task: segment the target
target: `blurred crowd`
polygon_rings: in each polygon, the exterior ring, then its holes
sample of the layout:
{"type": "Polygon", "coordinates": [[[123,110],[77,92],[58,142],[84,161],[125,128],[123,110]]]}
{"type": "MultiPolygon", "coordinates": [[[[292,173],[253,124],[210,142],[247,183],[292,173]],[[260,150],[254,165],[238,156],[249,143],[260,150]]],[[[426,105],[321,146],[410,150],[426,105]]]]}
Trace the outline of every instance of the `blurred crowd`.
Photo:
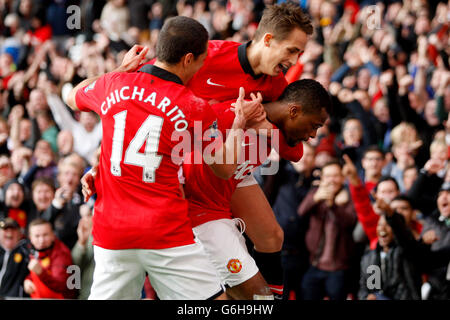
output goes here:
{"type": "MultiPolygon", "coordinates": [[[[304,144],[304,156],[298,163],[287,162],[274,156],[269,160],[279,162],[279,173],[269,176],[256,176],[284,230],[283,261],[286,299],[392,299],[450,299],[450,173],[448,161],[450,150],[450,123],[447,119],[450,108],[450,43],[449,36],[450,2],[414,0],[395,1],[347,0],[294,0],[311,16],[315,30],[297,64],[286,72],[287,81],[309,78],[319,81],[331,94],[334,106],[332,115],[316,137],[304,144]]],[[[243,42],[251,40],[265,5],[277,3],[271,0],[200,0],[196,1],[152,0],[0,0],[0,261],[0,297],[65,298],[87,299],[94,267],[91,236],[93,199],[84,204],[79,179],[98,159],[102,130],[95,113],[74,113],[64,103],[69,91],[83,80],[118,68],[126,51],[137,43],[150,47],[148,59],[154,58],[156,39],[165,19],[176,14],[196,18],[206,27],[211,38],[243,42]],[[67,271],[72,264],[78,267],[67,271]]],[[[148,281],[143,291],[143,297],[154,298],[148,281]]]]}

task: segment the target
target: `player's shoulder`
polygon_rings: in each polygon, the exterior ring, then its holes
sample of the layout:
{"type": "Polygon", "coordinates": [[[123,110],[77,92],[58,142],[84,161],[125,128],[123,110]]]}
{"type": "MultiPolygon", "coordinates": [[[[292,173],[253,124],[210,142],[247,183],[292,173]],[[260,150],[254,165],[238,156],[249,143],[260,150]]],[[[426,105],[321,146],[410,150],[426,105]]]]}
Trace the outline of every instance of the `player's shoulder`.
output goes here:
{"type": "Polygon", "coordinates": [[[237,48],[239,47],[240,43],[232,41],[224,40],[210,40],[208,44],[208,57],[214,56],[218,55],[231,54],[237,53],[237,48]]]}
{"type": "Polygon", "coordinates": [[[222,114],[228,112],[232,112],[233,107],[232,104],[237,101],[235,100],[230,100],[222,102],[221,102],[211,105],[211,108],[218,114],[222,114]]]}
{"type": "Polygon", "coordinates": [[[202,112],[206,109],[210,110],[211,108],[208,102],[204,99],[194,94],[192,90],[191,90],[187,87],[184,86],[180,86],[179,89],[178,95],[178,99],[179,103],[183,104],[184,108],[188,111],[193,113],[197,113],[202,112]]]}

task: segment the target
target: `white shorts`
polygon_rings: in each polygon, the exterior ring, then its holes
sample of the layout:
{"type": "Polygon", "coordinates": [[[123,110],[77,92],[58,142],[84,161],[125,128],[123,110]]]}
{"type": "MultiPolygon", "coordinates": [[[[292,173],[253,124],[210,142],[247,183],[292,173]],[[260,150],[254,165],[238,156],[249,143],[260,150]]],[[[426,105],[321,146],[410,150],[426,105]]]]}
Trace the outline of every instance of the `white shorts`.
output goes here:
{"type": "Polygon", "coordinates": [[[242,234],[245,230],[240,231],[236,225],[236,221],[244,222],[240,219],[220,219],[218,220],[210,221],[193,228],[196,240],[201,242],[205,250],[216,269],[224,285],[231,287],[241,284],[257,274],[259,270],[254,260],[249,253],[246,246],[245,239],[242,234]]]}
{"type": "Polygon", "coordinates": [[[208,259],[201,244],[197,243],[189,245],[156,250],[144,249],[108,250],[94,245],[94,252],[95,266],[91,291],[89,300],[122,299],[135,300],[141,298],[146,272],[153,287],[161,300],[196,300],[213,299],[220,295],[223,291],[219,278],[214,267],[208,259]]]}
{"type": "Polygon", "coordinates": [[[246,187],[252,185],[258,184],[258,183],[254,177],[252,173],[250,174],[248,174],[237,186],[237,188],[244,187],[246,187]]]}

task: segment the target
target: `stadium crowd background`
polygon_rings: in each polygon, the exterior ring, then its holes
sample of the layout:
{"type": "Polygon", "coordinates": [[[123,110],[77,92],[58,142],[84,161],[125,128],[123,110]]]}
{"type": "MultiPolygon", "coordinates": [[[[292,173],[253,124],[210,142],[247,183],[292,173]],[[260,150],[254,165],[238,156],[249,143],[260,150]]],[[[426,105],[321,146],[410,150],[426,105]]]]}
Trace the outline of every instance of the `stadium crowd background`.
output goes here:
{"type": "MultiPolygon", "coordinates": [[[[255,175],[269,200],[284,231],[283,260],[286,299],[450,299],[450,271],[448,249],[450,245],[450,173],[448,162],[450,151],[450,123],[447,118],[450,107],[449,34],[450,2],[411,0],[404,1],[296,0],[311,16],[315,31],[298,63],[286,72],[288,81],[312,77],[329,90],[334,102],[334,112],[315,138],[304,144],[304,157],[297,163],[290,163],[273,156],[270,161],[279,161],[279,173],[269,176],[255,175]],[[380,266],[382,287],[371,286],[369,266],[380,266]],[[392,204],[400,215],[390,213],[379,199],[392,204]],[[335,185],[334,191],[326,192],[324,185],[335,185]]],[[[44,282],[51,290],[31,297],[74,298],[87,299],[94,266],[90,233],[93,199],[84,205],[81,193],[80,178],[97,161],[102,132],[95,113],[72,113],[64,102],[68,92],[83,79],[111,71],[118,66],[127,50],[137,43],[150,46],[149,59],[154,57],[158,31],[168,16],[183,15],[197,19],[206,27],[212,40],[251,41],[264,7],[277,2],[268,0],[192,1],[113,0],[109,1],[19,0],[0,0],[0,218],[9,217],[17,221],[3,220],[0,242],[2,257],[12,251],[14,262],[0,268],[0,296],[29,296],[26,281],[44,282]],[[39,271],[30,255],[45,262],[44,254],[33,241],[34,249],[21,237],[28,238],[30,223],[37,217],[51,222],[58,241],[43,249],[61,251],[53,254],[67,258],[46,260],[50,264],[63,261],[67,265],[79,265],[82,274],[80,291],[66,290],[69,273],[62,267],[52,269],[52,274],[37,280],[28,272],[39,271]],[[79,11],[66,11],[70,5],[76,5],[79,11]],[[18,237],[11,236],[6,230],[17,230],[18,237]],[[17,278],[8,278],[8,272],[16,272],[17,278]]],[[[142,297],[155,298],[148,282],[142,297]]]]}

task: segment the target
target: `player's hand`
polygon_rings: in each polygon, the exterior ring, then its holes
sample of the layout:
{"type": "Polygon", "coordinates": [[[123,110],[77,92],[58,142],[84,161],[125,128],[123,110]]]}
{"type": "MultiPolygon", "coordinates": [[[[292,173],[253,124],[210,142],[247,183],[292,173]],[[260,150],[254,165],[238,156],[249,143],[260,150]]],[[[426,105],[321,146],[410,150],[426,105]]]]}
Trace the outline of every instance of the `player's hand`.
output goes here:
{"type": "Polygon", "coordinates": [[[243,108],[245,93],[244,87],[240,87],[239,92],[239,96],[234,104],[232,104],[234,107],[235,116],[234,123],[238,128],[245,128],[246,121],[245,114],[243,108]]]}
{"type": "Polygon", "coordinates": [[[240,87],[239,94],[238,98],[234,104],[235,108],[236,118],[238,118],[239,122],[244,124],[244,127],[249,127],[258,122],[262,121],[266,118],[266,114],[262,105],[262,96],[259,92],[256,94],[250,93],[251,101],[244,100],[245,95],[245,91],[243,87],[240,87]]]}
{"type": "MultiPolygon", "coordinates": [[[[246,115],[246,128],[252,128],[256,129],[261,128],[266,129],[268,128],[267,123],[268,123],[267,119],[267,115],[262,104],[262,96],[258,91],[257,95],[251,93],[250,96],[252,100],[250,101],[244,101],[244,113],[249,112],[246,115]]],[[[269,128],[272,128],[271,124],[269,128]]]]}
{"type": "Polygon", "coordinates": [[[85,174],[83,176],[81,179],[82,191],[84,197],[84,201],[87,202],[92,195],[96,193],[95,187],[95,183],[94,183],[98,168],[98,166],[95,166],[85,174]]]}
{"type": "Polygon", "coordinates": [[[145,58],[149,50],[149,48],[145,46],[139,45],[134,45],[125,55],[121,65],[114,71],[117,72],[132,72],[136,71],[141,64],[145,58]]]}

